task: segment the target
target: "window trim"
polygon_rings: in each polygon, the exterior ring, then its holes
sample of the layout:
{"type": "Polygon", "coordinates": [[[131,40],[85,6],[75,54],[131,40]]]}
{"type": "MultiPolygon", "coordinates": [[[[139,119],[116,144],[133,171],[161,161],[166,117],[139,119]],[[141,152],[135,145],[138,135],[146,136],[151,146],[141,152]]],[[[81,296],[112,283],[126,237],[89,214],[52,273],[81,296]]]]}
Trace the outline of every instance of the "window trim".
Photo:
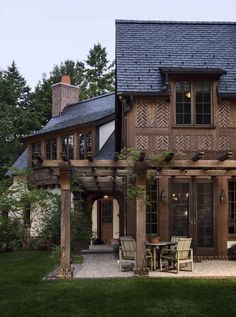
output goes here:
{"type": "Polygon", "coordinates": [[[200,78],[178,77],[173,79],[172,83],[173,99],[173,127],[182,128],[215,128],[214,121],[214,111],[213,102],[214,98],[213,93],[213,80],[209,78],[200,78]],[[186,81],[191,83],[191,95],[193,96],[191,99],[191,122],[190,124],[186,124],[180,123],[179,125],[176,121],[176,82],[186,81]],[[203,81],[209,81],[210,85],[210,102],[211,116],[211,120],[210,124],[197,124],[196,121],[196,84],[197,82],[201,82],[203,81]]]}

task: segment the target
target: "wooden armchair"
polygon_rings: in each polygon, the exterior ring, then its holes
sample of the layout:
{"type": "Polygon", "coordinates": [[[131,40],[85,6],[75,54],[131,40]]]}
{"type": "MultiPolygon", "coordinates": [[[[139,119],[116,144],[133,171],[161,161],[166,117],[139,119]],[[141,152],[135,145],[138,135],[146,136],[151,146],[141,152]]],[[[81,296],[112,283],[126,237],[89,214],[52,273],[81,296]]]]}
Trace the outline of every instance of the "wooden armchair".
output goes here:
{"type": "MultiPolygon", "coordinates": [[[[133,261],[135,266],[136,262],[136,244],[135,239],[134,239],[130,236],[122,236],[124,237],[120,237],[120,241],[121,245],[119,249],[119,257],[120,271],[122,271],[122,261],[133,261]]],[[[150,261],[150,266],[152,269],[152,255],[151,250],[147,249],[146,250],[146,254],[145,256],[148,261],[150,261]]]]}
{"type": "Polygon", "coordinates": [[[177,273],[178,273],[180,269],[180,265],[190,263],[191,265],[191,271],[193,271],[193,250],[190,248],[191,244],[192,238],[179,238],[175,249],[162,249],[160,253],[160,270],[162,271],[163,267],[163,263],[164,261],[168,261],[168,265],[173,264],[175,268],[176,266],[177,273]]]}

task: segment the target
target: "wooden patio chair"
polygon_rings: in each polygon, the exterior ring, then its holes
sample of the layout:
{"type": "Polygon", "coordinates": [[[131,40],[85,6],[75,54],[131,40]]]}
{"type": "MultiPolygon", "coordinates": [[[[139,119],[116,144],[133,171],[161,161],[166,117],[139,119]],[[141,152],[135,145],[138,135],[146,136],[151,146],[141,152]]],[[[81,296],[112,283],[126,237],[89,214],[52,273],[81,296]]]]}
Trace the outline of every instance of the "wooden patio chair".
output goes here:
{"type": "Polygon", "coordinates": [[[179,238],[175,249],[162,249],[160,253],[160,270],[162,271],[163,267],[163,263],[164,261],[168,261],[168,265],[173,264],[175,268],[176,266],[177,273],[178,273],[180,269],[180,265],[190,263],[191,265],[191,271],[193,271],[193,250],[189,247],[191,246],[192,238],[179,238]]]}
{"type": "Polygon", "coordinates": [[[180,240],[178,239],[187,238],[186,236],[185,236],[172,236],[171,238],[171,242],[177,242],[180,240]]]}
{"type": "MultiPolygon", "coordinates": [[[[130,236],[122,236],[124,237],[120,237],[120,241],[121,245],[119,249],[119,257],[120,271],[122,271],[122,261],[130,261],[134,262],[134,266],[136,262],[136,244],[135,239],[134,239],[130,236]]],[[[146,249],[146,256],[145,254],[146,260],[150,262],[150,266],[152,269],[153,264],[152,263],[152,253],[150,249],[146,249]]]]}

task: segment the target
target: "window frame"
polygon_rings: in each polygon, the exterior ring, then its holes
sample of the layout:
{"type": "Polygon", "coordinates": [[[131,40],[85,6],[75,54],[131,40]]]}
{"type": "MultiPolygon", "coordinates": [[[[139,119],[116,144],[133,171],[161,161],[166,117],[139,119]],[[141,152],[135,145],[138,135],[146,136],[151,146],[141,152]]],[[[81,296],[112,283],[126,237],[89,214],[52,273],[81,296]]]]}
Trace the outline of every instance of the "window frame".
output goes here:
{"type": "Polygon", "coordinates": [[[45,142],[45,156],[46,160],[56,160],[57,158],[57,139],[55,138],[49,138],[51,139],[46,139],[45,142]],[[54,151],[54,147],[55,145],[55,149],[54,151]]]}
{"type": "Polygon", "coordinates": [[[87,154],[88,152],[92,152],[93,144],[93,135],[92,130],[86,130],[84,131],[79,131],[78,134],[78,150],[79,160],[83,160],[87,159],[87,154]],[[84,142],[83,152],[82,154],[81,141],[81,137],[83,134],[84,142]],[[92,138],[91,139],[91,144],[88,143],[88,137],[92,138]],[[90,151],[87,150],[90,149],[90,151]]]}
{"type": "Polygon", "coordinates": [[[173,86],[172,92],[173,90],[173,106],[174,104],[173,111],[173,122],[175,127],[187,127],[206,128],[213,127],[214,125],[214,121],[213,102],[214,98],[213,93],[213,80],[210,78],[204,78],[200,77],[200,78],[197,77],[193,79],[193,78],[178,76],[174,78],[173,77],[172,88],[173,86]],[[191,123],[177,123],[176,118],[176,113],[177,115],[176,108],[177,104],[176,95],[177,91],[176,86],[177,82],[189,82],[191,86],[191,123]],[[197,86],[197,82],[203,82],[205,81],[209,82],[210,86],[210,123],[196,123],[196,95],[197,91],[196,86],[197,86]]]}
{"type": "Polygon", "coordinates": [[[69,160],[73,160],[74,158],[74,135],[72,134],[68,134],[66,135],[62,135],[61,138],[61,143],[62,153],[64,153],[65,154],[67,159],[69,160]],[[69,140],[70,136],[72,139],[72,145],[71,149],[70,147],[69,144],[70,146],[69,140]],[[66,142],[63,145],[63,138],[66,142]],[[65,149],[66,151],[63,150],[65,149]]]}

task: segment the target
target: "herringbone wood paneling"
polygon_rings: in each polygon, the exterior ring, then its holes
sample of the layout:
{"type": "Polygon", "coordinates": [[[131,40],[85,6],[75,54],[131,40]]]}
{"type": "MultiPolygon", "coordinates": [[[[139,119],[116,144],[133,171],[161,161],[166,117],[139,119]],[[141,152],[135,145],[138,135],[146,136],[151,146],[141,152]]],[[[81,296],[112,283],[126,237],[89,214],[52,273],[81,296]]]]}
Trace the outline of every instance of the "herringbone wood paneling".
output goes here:
{"type": "Polygon", "coordinates": [[[139,101],[137,104],[136,109],[136,127],[147,127],[148,125],[148,104],[143,101],[139,101]]]}
{"type": "Polygon", "coordinates": [[[230,119],[231,114],[231,110],[229,102],[225,101],[223,102],[222,102],[218,105],[219,117],[219,127],[221,128],[225,128],[230,127],[231,124],[230,119]]]}
{"type": "Polygon", "coordinates": [[[182,151],[188,151],[190,148],[190,136],[176,136],[176,149],[182,151]]]}
{"type": "Polygon", "coordinates": [[[212,150],[212,137],[210,136],[198,136],[197,138],[197,142],[198,150],[212,150]]]}
{"type": "Polygon", "coordinates": [[[136,148],[140,150],[144,149],[148,149],[148,136],[144,135],[140,135],[136,136],[136,148]]]}
{"type": "Polygon", "coordinates": [[[162,150],[167,150],[169,147],[169,137],[167,136],[156,136],[156,149],[161,151],[162,150]]]}
{"type": "Polygon", "coordinates": [[[219,150],[229,150],[230,148],[230,137],[228,136],[220,136],[219,139],[219,150]]]}
{"type": "Polygon", "coordinates": [[[168,105],[167,101],[163,98],[159,99],[158,100],[156,106],[156,127],[160,127],[163,128],[168,127],[169,123],[169,114],[168,105]]]}

